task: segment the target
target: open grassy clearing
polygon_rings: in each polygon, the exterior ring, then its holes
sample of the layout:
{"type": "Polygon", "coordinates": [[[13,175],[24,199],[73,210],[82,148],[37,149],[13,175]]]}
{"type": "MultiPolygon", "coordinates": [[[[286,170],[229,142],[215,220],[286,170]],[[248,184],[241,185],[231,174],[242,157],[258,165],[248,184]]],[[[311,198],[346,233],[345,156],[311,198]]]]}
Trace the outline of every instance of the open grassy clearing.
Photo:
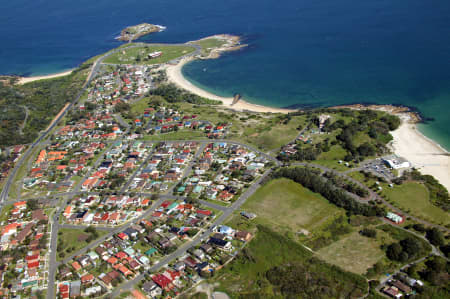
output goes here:
{"type": "Polygon", "coordinates": [[[339,164],[337,160],[315,160],[311,162],[317,164],[342,172],[343,171],[349,170],[356,166],[352,163],[349,163],[349,166],[345,166],[344,163],[339,164]]]}
{"type": "Polygon", "coordinates": [[[148,45],[140,47],[128,48],[130,49],[125,48],[122,50],[115,53],[108,57],[104,61],[105,63],[122,64],[142,64],[149,65],[165,63],[172,60],[193,52],[196,50],[195,47],[187,45],[168,45],[156,44],[154,45],[148,45]],[[162,56],[152,59],[148,59],[148,54],[152,53],[153,52],[162,51],[162,56]]]}
{"type": "MultiPolygon", "coordinates": [[[[82,229],[75,229],[61,228],[58,233],[58,249],[57,260],[63,259],[65,257],[60,257],[58,253],[63,252],[68,255],[77,251],[81,249],[89,244],[88,242],[79,240],[79,237],[83,235],[89,236],[91,233],[86,232],[82,229]]],[[[98,238],[108,233],[107,231],[97,230],[98,238]]]]}
{"type": "Polygon", "coordinates": [[[306,116],[293,116],[289,122],[285,123],[282,120],[283,115],[279,114],[245,113],[236,113],[230,110],[218,107],[210,106],[197,106],[184,103],[177,106],[187,114],[196,114],[200,120],[208,120],[214,123],[225,122],[232,123],[232,127],[228,139],[234,140],[246,143],[264,151],[274,150],[280,148],[281,146],[294,140],[299,132],[297,128],[306,124],[306,116]]]}
{"type": "Polygon", "coordinates": [[[296,128],[305,124],[305,119],[302,117],[293,117],[286,125],[276,117],[273,116],[263,120],[262,124],[254,123],[250,121],[246,121],[239,128],[238,126],[239,131],[231,136],[230,138],[241,140],[263,150],[272,150],[277,149],[290,142],[296,138],[299,132],[296,128]]]}
{"type": "Polygon", "coordinates": [[[392,188],[384,188],[383,193],[389,201],[390,200],[404,210],[409,212],[414,216],[421,218],[434,223],[445,225],[450,224],[450,220],[449,213],[432,204],[429,198],[429,193],[426,187],[420,183],[412,182],[406,182],[401,185],[396,185],[392,188]]]}
{"type": "Polygon", "coordinates": [[[328,262],[336,265],[348,271],[360,274],[364,274],[370,267],[385,256],[384,251],[380,248],[381,244],[380,240],[365,237],[356,231],[347,235],[341,239],[324,248],[320,249],[317,253],[319,257],[328,262]]]}
{"type": "Polygon", "coordinates": [[[211,283],[216,283],[220,285],[214,290],[226,292],[232,298],[240,298],[245,295],[254,298],[279,298],[283,297],[296,298],[322,298],[357,297],[363,295],[368,287],[365,279],[358,275],[344,271],[339,268],[321,261],[313,257],[311,253],[300,245],[260,224],[256,236],[236,258],[233,262],[217,273],[217,276],[211,279],[211,283]],[[282,271],[291,266],[300,271],[298,275],[289,271],[282,271]],[[279,284],[271,278],[269,274],[275,272],[279,280],[279,284]],[[286,280],[294,288],[284,288],[286,280]],[[320,281],[315,279],[320,277],[320,281]],[[327,287],[322,288],[323,284],[327,287]]]}
{"type": "Polygon", "coordinates": [[[330,151],[326,152],[322,152],[318,157],[318,160],[327,160],[331,161],[336,164],[339,165],[338,161],[341,160],[343,160],[347,153],[340,145],[336,144],[337,145],[333,145],[330,147],[330,151]]]}
{"type": "Polygon", "coordinates": [[[205,39],[204,39],[197,41],[191,43],[194,44],[198,45],[202,47],[202,54],[207,55],[211,52],[212,49],[217,48],[223,46],[226,42],[225,40],[213,37],[205,39]]]}
{"type": "Polygon", "coordinates": [[[257,190],[246,202],[242,207],[243,210],[257,214],[257,218],[253,221],[267,225],[269,225],[278,231],[298,232],[302,230],[313,230],[318,227],[328,219],[344,214],[343,210],[338,208],[331,204],[324,198],[318,194],[312,192],[292,180],[281,178],[269,182],[265,185],[257,190]]]}
{"type": "Polygon", "coordinates": [[[8,216],[10,212],[14,207],[13,204],[8,205],[4,206],[1,212],[0,217],[0,222],[4,222],[4,221],[8,220],[8,216]]]}

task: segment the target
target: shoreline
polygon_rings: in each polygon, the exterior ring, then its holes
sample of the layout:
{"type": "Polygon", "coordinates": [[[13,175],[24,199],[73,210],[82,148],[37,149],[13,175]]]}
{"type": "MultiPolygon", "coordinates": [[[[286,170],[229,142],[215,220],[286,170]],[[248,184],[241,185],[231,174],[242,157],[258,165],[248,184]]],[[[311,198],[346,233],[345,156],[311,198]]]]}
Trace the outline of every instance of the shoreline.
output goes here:
{"type": "Polygon", "coordinates": [[[40,80],[49,79],[65,76],[69,75],[77,68],[74,68],[69,70],[61,72],[45,75],[32,76],[28,77],[20,77],[19,75],[18,79],[19,79],[16,84],[22,85],[27,83],[40,80]]]}
{"type": "Polygon", "coordinates": [[[450,153],[438,143],[425,135],[417,128],[417,124],[421,121],[420,115],[416,112],[412,111],[407,107],[390,105],[366,105],[356,104],[354,105],[345,105],[333,107],[334,108],[367,109],[383,111],[396,115],[400,118],[401,122],[400,126],[395,130],[390,132],[394,139],[389,144],[393,152],[397,155],[406,159],[417,169],[422,173],[431,175],[450,191],[450,153]]]}
{"type": "Polygon", "coordinates": [[[391,146],[395,154],[405,158],[410,162],[412,166],[419,170],[422,174],[428,174],[433,176],[450,191],[450,153],[435,141],[422,134],[417,127],[417,123],[411,120],[409,115],[404,114],[402,115],[397,115],[401,118],[402,122],[398,129],[391,132],[394,139],[391,143],[391,146]]]}
{"type": "MultiPolygon", "coordinates": [[[[400,127],[391,132],[394,139],[389,145],[395,154],[408,160],[412,166],[418,169],[424,174],[429,174],[433,176],[450,191],[450,153],[435,141],[428,137],[418,130],[417,125],[421,120],[420,114],[405,106],[385,105],[381,105],[350,104],[330,107],[329,108],[369,109],[382,111],[399,116],[401,120],[400,127]]],[[[177,64],[166,64],[160,68],[167,72],[168,81],[185,90],[202,97],[222,102],[221,107],[232,110],[266,113],[287,113],[297,111],[297,109],[289,109],[272,107],[249,103],[241,99],[233,105],[233,98],[218,96],[195,85],[186,79],[183,75],[181,71],[184,65],[194,60],[199,59],[198,57],[188,57],[180,60],[177,64]]],[[[48,79],[69,75],[76,69],[74,69],[47,75],[27,77],[19,77],[17,84],[23,84],[39,80],[48,79]]],[[[242,45],[236,46],[232,47],[216,49],[210,56],[200,59],[214,59],[219,57],[222,52],[235,50],[243,46],[242,45]]],[[[238,38],[236,43],[239,44],[238,38]]]]}
{"type": "Polygon", "coordinates": [[[177,86],[199,96],[210,99],[220,101],[222,102],[221,106],[225,108],[234,110],[239,111],[247,111],[267,113],[287,113],[296,111],[298,110],[290,109],[278,108],[253,104],[240,99],[237,103],[233,104],[233,97],[224,97],[216,95],[210,92],[196,86],[186,79],[183,75],[181,71],[183,66],[192,61],[196,59],[192,57],[184,58],[175,65],[168,65],[164,67],[166,71],[169,82],[173,83],[177,86]]]}

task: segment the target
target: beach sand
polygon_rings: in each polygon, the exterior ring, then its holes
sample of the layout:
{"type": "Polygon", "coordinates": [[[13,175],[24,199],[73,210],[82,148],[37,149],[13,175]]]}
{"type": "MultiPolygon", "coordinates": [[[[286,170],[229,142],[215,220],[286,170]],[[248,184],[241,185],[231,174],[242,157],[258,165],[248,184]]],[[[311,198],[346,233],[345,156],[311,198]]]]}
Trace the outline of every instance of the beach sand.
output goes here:
{"type": "Polygon", "coordinates": [[[70,70],[58,73],[47,75],[40,76],[24,77],[20,77],[18,82],[16,83],[21,85],[27,83],[39,80],[48,79],[65,76],[71,74],[74,69],[72,69],[70,70]]]}
{"type": "Polygon", "coordinates": [[[443,185],[450,191],[450,154],[436,143],[419,132],[415,123],[412,123],[409,114],[405,113],[398,116],[403,120],[401,126],[396,130],[391,133],[394,138],[392,145],[393,150],[397,155],[405,158],[416,168],[422,173],[432,175],[443,185]]]}
{"type": "Polygon", "coordinates": [[[292,112],[296,110],[269,107],[248,103],[241,99],[236,103],[232,106],[233,98],[222,97],[215,95],[196,86],[191,83],[182,75],[181,70],[184,65],[189,62],[195,58],[185,58],[175,65],[168,65],[164,67],[166,70],[169,81],[173,83],[179,87],[187,90],[192,93],[208,99],[217,100],[222,102],[222,106],[226,108],[241,111],[246,110],[256,112],[285,113],[292,112]]]}

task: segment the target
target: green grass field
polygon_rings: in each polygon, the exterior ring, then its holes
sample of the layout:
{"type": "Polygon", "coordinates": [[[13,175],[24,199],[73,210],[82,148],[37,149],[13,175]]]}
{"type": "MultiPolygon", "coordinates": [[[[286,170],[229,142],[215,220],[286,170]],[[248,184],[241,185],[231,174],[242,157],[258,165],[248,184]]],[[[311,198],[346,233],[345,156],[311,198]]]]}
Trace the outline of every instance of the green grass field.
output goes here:
{"type": "MultiPolygon", "coordinates": [[[[82,234],[89,235],[89,233],[84,232],[83,229],[75,229],[61,228],[58,233],[58,247],[59,249],[57,255],[57,260],[63,259],[65,257],[60,257],[59,254],[60,252],[64,252],[67,256],[76,252],[84,247],[88,245],[88,243],[84,241],[79,241],[78,238],[82,234]]],[[[107,231],[97,230],[99,237],[103,236],[103,235],[107,234],[107,231]]]]}
{"type": "Polygon", "coordinates": [[[126,49],[126,48],[111,55],[104,60],[105,63],[122,64],[144,64],[149,65],[165,63],[172,60],[193,52],[196,50],[193,46],[185,45],[164,45],[156,44],[152,45],[145,46],[126,49]],[[156,51],[160,51],[163,53],[160,57],[152,59],[147,58],[149,53],[155,52],[156,51]]]}
{"type": "Polygon", "coordinates": [[[449,214],[431,203],[429,199],[429,194],[427,188],[420,183],[412,182],[406,182],[401,185],[394,185],[394,188],[384,188],[383,193],[386,197],[397,205],[403,210],[408,211],[414,216],[421,218],[434,223],[445,225],[450,224],[450,219],[449,214]]]}
{"type": "Polygon", "coordinates": [[[231,131],[227,138],[233,140],[243,142],[258,148],[263,151],[268,151],[275,150],[293,140],[299,133],[297,127],[306,125],[306,116],[293,116],[290,121],[286,124],[281,121],[282,115],[278,114],[246,113],[235,113],[229,110],[214,106],[198,105],[194,105],[187,103],[177,103],[173,105],[170,104],[167,106],[184,111],[185,114],[195,114],[199,120],[207,120],[215,124],[222,122],[232,123],[231,131]]]}
{"type": "Polygon", "coordinates": [[[286,124],[284,124],[275,117],[270,117],[266,119],[262,118],[261,120],[261,124],[254,123],[251,121],[247,121],[238,128],[240,132],[234,136],[229,137],[240,140],[241,140],[258,148],[264,150],[272,150],[277,149],[294,140],[299,132],[295,129],[300,125],[304,125],[305,121],[304,117],[294,117],[286,124]]]}
{"type": "Polygon", "coordinates": [[[310,231],[318,227],[327,220],[343,214],[343,210],[340,209],[331,204],[324,198],[320,195],[309,190],[289,179],[282,178],[271,181],[259,189],[247,200],[242,209],[246,211],[255,213],[259,216],[255,220],[280,230],[290,231],[295,233],[303,229],[310,231]]]}
{"type": "Polygon", "coordinates": [[[9,204],[11,205],[5,205],[1,211],[0,218],[0,222],[4,222],[4,221],[8,220],[8,218],[10,211],[14,208],[13,204],[9,204]]]}
{"type": "Polygon", "coordinates": [[[226,43],[226,41],[216,38],[213,37],[209,38],[193,42],[191,43],[198,45],[202,47],[202,53],[206,55],[208,55],[211,51],[213,48],[217,48],[220,47],[226,43]]]}
{"type": "Polygon", "coordinates": [[[381,244],[379,240],[365,237],[355,231],[328,246],[321,249],[317,252],[320,258],[332,264],[334,264],[348,271],[360,274],[364,274],[370,267],[385,256],[384,252],[380,247],[381,244]]]}

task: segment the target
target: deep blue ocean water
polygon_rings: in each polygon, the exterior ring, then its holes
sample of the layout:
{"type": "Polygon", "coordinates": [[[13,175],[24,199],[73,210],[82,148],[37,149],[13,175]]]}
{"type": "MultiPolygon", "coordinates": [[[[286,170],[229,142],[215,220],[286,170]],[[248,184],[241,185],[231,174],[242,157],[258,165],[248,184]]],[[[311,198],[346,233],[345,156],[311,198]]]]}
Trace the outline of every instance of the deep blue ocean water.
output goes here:
{"type": "Polygon", "coordinates": [[[220,95],[231,95],[236,92],[241,93],[247,101],[265,105],[283,107],[295,105],[306,106],[325,106],[349,103],[388,103],[408,105],[416,108],[425,116],[435,119],[420,126],[421,131],[450,150],[450,0],[407,0],[403,1],[381,0],[363,1],[341,0],[289,0],[281,1],[255,0],[239,1],[235,0],[221,1],[194,0],[188,1],[160,0],[95,1],[16,0],[3,3],[0,12],[0,74],[34,75],[53,73],[74,67],[88,58],[120,45],[114,38],[125,26],[145,22],[165,25],[169,28],[164,32],[144,37],[144,41],[165,42],[183,42],[218,33],[229,33],[242,35],[249,46],[243,50],[227,54],[216,60],[192,62],[184,67],[183,72],[192,82],[220,95]]]}

